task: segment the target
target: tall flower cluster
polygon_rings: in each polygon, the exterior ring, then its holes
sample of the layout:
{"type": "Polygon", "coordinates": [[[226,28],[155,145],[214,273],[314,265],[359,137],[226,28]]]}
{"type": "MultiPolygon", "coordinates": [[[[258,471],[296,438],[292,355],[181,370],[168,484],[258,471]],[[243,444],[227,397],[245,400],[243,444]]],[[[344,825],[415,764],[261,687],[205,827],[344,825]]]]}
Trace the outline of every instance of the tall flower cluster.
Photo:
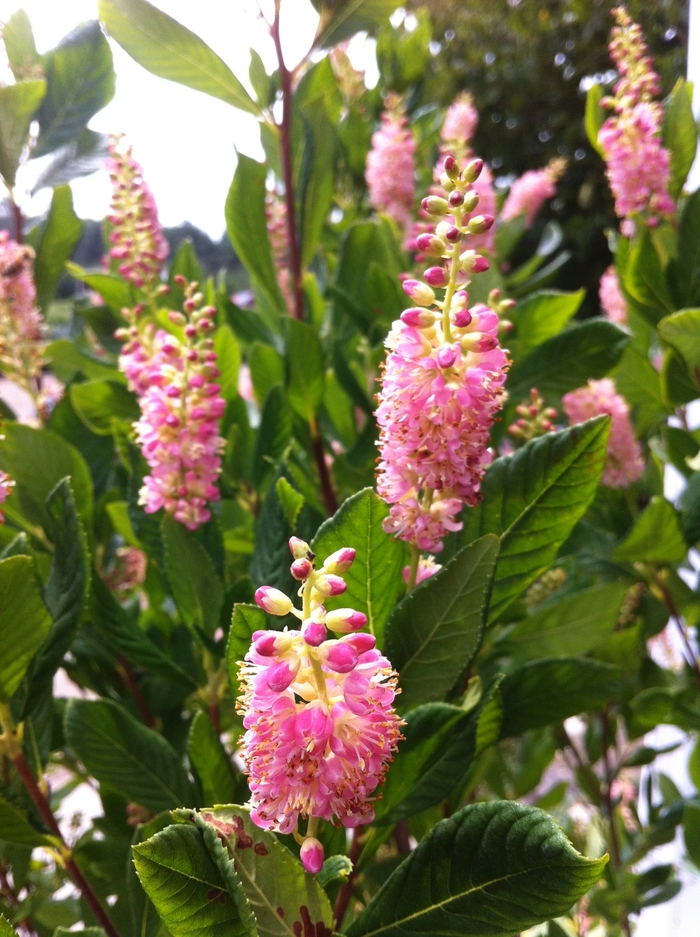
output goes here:
{"type": "Polygon", "coordinates": [[[659,92],[659,80],[649,57],[640,26],[633,22],[623,6],[612,10],[616,23],[609,48],[620,77],[613,90],[613,96],[604,98],[602,104],[612,112],[601,128],[598,137],[607,166],[608,179],[614,196],[617,216],[628,221],[622,233],[632,234],[634,228],[630,220],[635,213],[644,213],[648,224],[656,224],[659,216],[672,214],[676,207],[668,192],[670,177],[670,153],[661,143],[663,108],[656,98],[659,92]]]}
{"type": "Polygon", "coordinates": [[[202,306],[203,296],[197,292],[197,283],[187,283],[183,277],[176,277],[176,284],[185,291],[184,313],[170,312],[170,319],[179,334],[172,334],[149,323],[139,328],[139,307],[131,315],[131,328],[118,330],[118,337],[126,339],[118,365],[128,378],[130,388],[139,395],[141,417],[134,425],[138,441],[150,469],[139,495],[139,502],[148,514],[163,508],[192,531],[211,517],[207,504],[221,497],[216,485],[221,469],[221,455],[225,442],[218,434],[218,423],[226,407],[215,379],[219,376],[211,333],[215,329],[213,307],[202,306]]]}
{"type": "Polygon", "coordinates": [[[453,156],[446,157],[441,183],[448,197],[431,196],[423,200],[423,209],[438,222],[434,233],[419,235],[418,247],[441,264],[426,269],[423,282],[408,279],[402,286],[417,306],[404,311],[386,339],[387,354],[376,416],[380,429],[377,491],[392,508],[383,528],[423,551],[440,552],[444,533],[462,528],[456,517],[464,504],[474,506],[480,499],[480,482],[493,454],[488,449],[490,427],[504,401],[507,358],[498,341],[499,315],[483,304],[470,305],[466,288],[470,274],[488,270],[488,261],[472,249],[461,250],[464,236],[484,233],[493,223],[493,217],[474,214],[480,199],[473,186],[483,167],[482,160],[472,160],[462,170],[453,156]],[[444,299],[438,299],[433,288],[444,288],[444,299]]]}
{"type": "Polygon", "coordinates": [[[399,98],[394,95],[386,100],[387,107],[382,115],[380,128],[372,135],[372,147],[367,156],[365,175],[372,207],[377,211],[384,212],[404,229],[410,225],[414,208],[415,190],[415,165],[414,158],[416,142],[410,129],[399,98]]]}
{"type": "Polygon", "coordinates": [[[375,636],[363,631],[368,621],[363,614],[347,607],[327,612],[323,604],[327,597],[341,595],[347,588],[342,575],[354,563],[355,551],[345,547],[328,556],[319,570],[308,544],[294,537],[289,544],[293,559],[290,572],[300,584],[301,610],[281,591],[265,586],[256,591],[256,603],[273,616],[293,615],[302,622],[299,630],[255,632],[240,672],[242,694],[237,703],[246,732],[241,739],[242,756],[251,792],[252,820],[262,828],[295,834],[299,818],[309,818],[300,856],[308,872],[319,872],[323,862],[323,847],[316,837],[318,821],[336,819],[349,828],[370,823],[375,816],[371,795],[383,780],[399,740],[401,724],[393,708],[397,680],[389,662],[376,647],[375,636]],[[329,631],[341,637],[329,637],[329,631]]]}
{"type": "Polygon", "coordinates": [[[294,302],[289,253],[289,244],[286,206],[282,199],[275,193],[269,193],[266,197],[265,202],[266,224],[272,251],[273,260],[277,271],[277,282],[289,309],[293,308],[294,302]]]}
{"type": "Polygon", "coordinates": [[[602,308],[609,320],[617,324],[623,325],[627,323],[627,314],[628,310],[627,303],[621,291],[617,274],[614,266],[609,266],[601,277],[599,288],[599,299],[602,308]]]}
{"type": "Polygon", "coordinates": [[[607,448],[606,461],[600,484],[613,488],[628,487],[642,476],[644,469],[641,447],[635,438],[629,414],[629,406],[623,397],[617,393],[613,379],[605,378],[601,380],[589,380],[588,384],[565,395],[562,400],[563,408],[572,425],[580,423],[599,415],[609,414],[611,418],[611,429],[607,448]]]}
{"type": "MultiPolygon", "coordinates": [[[[468,147],[474,134],[479,118],[472,96],[469,92],[462,92],[455,99],[452,104],[448,107],[441,130],[441,136],[447,147],[452,148],[456,142],[463,147],[468,147]]],[[[457,158],[463,158],[464,154],[453,154],[457,158]]]]}
{"type": "Polygon", "coordinates": [[[566,160],[559,158],[554,158],[544,169],[527,171],[513,183],[502,209],[501,217],[503,221],[509,221],[521,215],[525,216],[525,228],[531,227],[537,215],[545,202],[554,197],[556,193],[556,183],[563,174],[566,168],[566,160]]]}
{"type": "Polygon", "coordinates": [[[33,277],[34,252],[31,247],[19,244],[11,239],[7,231],[0,231],[0,365],[6,377],[25,389],[36,399],[39,393],[42,369],[45,364],[43,334],[43,319],[36,305],[36,290],[33,277]]]}
{"type": "Polygon", "coordinates": [[[109,255],[116,263],[120,274],[136,286],[149,291],[158,283],[161,268],[168,256],[168,245],[163,235],[153,194],[144,180],[141,166],[133,159],[131,146],[124,146],[120,138],[114,138],[109,145],[110,158],[108,166],[113,191],[110,212],[107,219],[112,228],[109,237],[111,245],[109,255]]]}

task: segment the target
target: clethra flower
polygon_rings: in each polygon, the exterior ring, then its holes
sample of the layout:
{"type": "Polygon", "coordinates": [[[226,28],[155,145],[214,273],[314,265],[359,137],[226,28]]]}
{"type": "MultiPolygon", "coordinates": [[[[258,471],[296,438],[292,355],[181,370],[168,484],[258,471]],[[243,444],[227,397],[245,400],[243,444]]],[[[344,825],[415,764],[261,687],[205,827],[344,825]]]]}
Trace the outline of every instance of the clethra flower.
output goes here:
{"type": "MultiPolygon", "coordinates": [[[[429,556],[419,558],[417,571],[415,581],[415,586],[430,578],[442,569],[442,565],[435,562],[435,557],[429,556]]],[[[402,571],[404,581],[408,584],[410,583],[410,574],[411,570],[410,566],[405,566],[402,571]]]]}
{"type": "Polygon", "coordinates": [[[469,145],[478,124],[479,114],[475,107],[472,95],[466,91],[459,94],[447,110],[441,131],[441,137],[448,147],[456,142],[465,147],[469,145]]]}
{"type": "MultiPolygon", "coordinates": [[[[444,163],[451,187],[450,218],[436,224],[435,237],[443,240],[442,267],[429,268],[430,284],[445,284],[445,301],[437,301],[432,286],[408,279],[403,288],[416,304],[434,309],[409,309],[395,322],[386,340],[387,354],[376,416],[380,429],[377,492],[392,508],[384,524],[385,531],[408,542],[421,551],[440,552],[445,532],[459,530],[463,525],[455,518],[465,504],[475,506],[480,499],[480,482],[492,456],[488,448],[490,428],[505,399],[506,353],[498,346],[499,314],[481,303],[468,308],[468,293],[456,287],[469,285],[468,275],[488,268],[487,260],[472,250],[462,250],[462,238],[470,233],[470,225],[481,232],[492,223],[492,217],[472,216],[479,202],[472,185],[484,167],[481,160],[473,160],[461,170],[452,156],[444,163]]],[[[424,200],[425,210],[437,217],[446,215],[446,201],[436,198],[424,200]]]]}
{"type": "Polygon", "coordinates": [[[670,153],[662,144],[663,107],[655,98],[659,92],[659,79],[648,56],[640,26],[632,22],[624,6],[611,11],[616,21],[609,49],[620,77],[613,90],[615,95],[603,99],[602,105],[612,112],[599,131],[598,138],[607,167],[607,175],[615,201],[617,216],[626,220],[625,233],[633,233],[632,215],[643,212],[649,225],[658,224],[658,216],[672,215],[676,206],[668,192],[670,177],[670,153]]]}
{"type": "Polygon", "coordinates": [[[627,303],[621,291],[617,274],[614,267],[610,265],[601,277],[599,288],[599,296],[601,307],[610,321],[624,326],[627,322],[627,303]]]}
{"type": "Polygon", "coordinates": [[[108,165],[113,191],[110,212],[107,218],[112,228],[109,238],[111,245],[109,255],[116,263],[120,274],[137,287],[149,291],[160,285],[160,271],[168,255],[169,249],[160,226],[156,204],[151,191],[144,181],[141,166],[132,158],[132,147],[122,145],[121,138],[115,136],[109,144],[110,159],[108,165]]]}
{"type": "Polygon", "coordinates": [[[382,126],[372,137],[372,147],[368,154],[365,174],[371,204],[374,209],[385,213],[404,229],[410,225],[414,208],[415,192],[415,168],[414,157],[416,142],[410,129],[398,97],[390,96],[387,100],[387,108],[382,115],[382,126]]]}
{"type": "Polygon", "coordinates": [[[120,368],[129,378],[129,387],[139,395],[141,418],[134,425],[137,438],[150,469],[139,495],[139,502],[148,514],[162,508],[190,530],[194,530],[211,518],[207,503],[221,498],[216,485],[221,469],[221,455],[225,442],[219,435],[218,426],[226,405],[215,380],[219,375],[212,340],[207,337],[214,327],[212,318],[215,314],[213,307],[201,307],[203,296],[196,292],[197,283],[188,283],[179,276],[176,284],[185,291],[184,307],[188,316],[174,312],[169,315],[174,325],[183,326],[181,338],[148,324],[139,330],[134,316],[131,328],[117,331],[118,337],[126,338],[119,361],[120,368]]]}
{"type": "Polygon", "coordinates": [[[113,560],[102,575],[103,580],[108,587],[123,595],[127,595],[144,582],[147,570],[147,555],[141,550],[131,546],[126,546],[117,549],[113,560]]]}
{"type": "Polygon", "coordinates": [[[246,730],[239,743],[251,792],[252,820],[260,827],[285,833],[296,832],[299,817],[307,819],[306,835],[301,848],[301,860],[308,872],[317,873],[323,865],[323,847],[316,837],[319,818],[351,828],[371,822],[374,817],[372,794],[383,780],[400,738],[400,721],[393,708],[397,680],[388,660],[377,650],[375,636],[355,629],[368,623],[364,615],[349,608],[327,613],[322,604],[329,578],[337,576],[339,565],[349,566],[355,552],[349,549],[329,557],[319,571],[315,567],[315,558],[308,545],[293,537],[290,546],[296,564],[302,559],[309,561],[309,573],[299,588],[303,609],[297,609],[289,598],[272,587],[262,587],[256,594],[256,602],[268,612],[272,602],[278,615],[286,609],[302,622],[299,630],[257,631],[240,670],[242,694],[237,703],[246,730]],[[343,634],[338,640],[328,636],[328,629],[343,634]]]}
{"type": "Polygon", "coordinates": [[[501,217],[505,223],[521,215],[525,215],[525,227],[530,228],[534,222],[536,216],[546,201],[553,198],[556,193],[556,183],[563,174],[566,168],[566,160],[559,158],[555,158],[544,169],[527,171],[513,183],[503,206],[501,217]]]}
{"type": "Polygon", "coordinates": [[[607,414],[611,416],[611,428],[607,450],[606,462],[600,484],[613,488],[627,487],[641,478],[644,470],[644,463],[640,446],[635,438],[629,415],[629,406],[623,397],[616,393],[615,385],[612,379],[606,378],[598,381],[590,379],[587,386],[579,388],[565,395],[562,400],[563,408],[572,426],[599,415],[607,414]]]}
{"type": "Polygon", "coordinates": [[[36,401],[40,393],[41,373],[45,365],[42,316],[35,304],[36,292],[33,276],[34,252],[31,247],[19,244],[11,239],[7,231],[0,231],[0,366],[5,376],[29,392],[36,401]]]}

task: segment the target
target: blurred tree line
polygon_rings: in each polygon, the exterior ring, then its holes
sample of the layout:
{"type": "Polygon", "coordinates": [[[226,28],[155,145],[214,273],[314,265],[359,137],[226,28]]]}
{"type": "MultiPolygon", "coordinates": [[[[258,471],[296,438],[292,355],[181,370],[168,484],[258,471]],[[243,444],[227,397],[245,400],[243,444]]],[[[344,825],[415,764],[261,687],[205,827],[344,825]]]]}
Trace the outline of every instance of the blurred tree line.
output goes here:
{"type": "MultiPolygon", "coordinates": [[[[558,198],[542,215],[521,246],[523,256],[529,256],[546,222],[554,217],[564,227],[565,243],[574,255],[560,273],[557,285],[568,290],[584,284],[589,291],[585,310],[592,315],[597,311],[597,280],[611,259],[602,231],[617,224],[601,158],[592,150],[584,131],[585,92],[594,80],[609,89],[615,80],[607,50],[614,0],[495,0],[485,3],[472,0],[408,0],[406,6],[413,15],[397,29],[387,28],[379,40],[380,69],[396,90],[408,92],[411,110],[420,120],[424,109],[434,101],[446,106],[461,89],[470,90],[481,116],[474,140],[475,151],[490,162],[496,176],[521,175],[525,170],[542,167],[555,156],[565,156],[569,167],[558,188],[558,198]],[[415,59],[411,65],[401,63],[409,50],[415,59]]],[[[633,18],[642,25],[666,96],[678,76],[685,76],[688,29],[688,0],[631,0],[626,4],[633,18]]]]}

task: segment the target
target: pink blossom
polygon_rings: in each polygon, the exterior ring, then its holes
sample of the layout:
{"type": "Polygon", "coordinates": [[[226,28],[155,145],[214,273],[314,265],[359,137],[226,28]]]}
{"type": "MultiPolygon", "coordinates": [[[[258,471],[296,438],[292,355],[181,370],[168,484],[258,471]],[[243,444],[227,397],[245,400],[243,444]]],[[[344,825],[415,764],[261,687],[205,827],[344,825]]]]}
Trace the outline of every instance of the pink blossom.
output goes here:
{"type": "MultiPolygon", "coordinates": [[[[426,557],[420,557],[419,559],[415,582],[416,586],[427,579],[430,578],[442,569],[441,565],[436,563],[434,557],[430,555],[426,557]]],[[[408,584],[410,581],[410,566],[405,566],[402,571],[404,581],[408,584]]]]}
{"type": "Polygon", "coordinates": [[[538,213],[546,201],[553,198],[556,193],[556,181],[562,174],[566,165],[565,161],[556,159],[543,169],[527,171],[513,183],[502,209],[501,216],[502,221],[509,221],[521,215],[525,215],[525,228],[531,227],[538,213]]]}
{"type": "Polygon", "coordinates": [[[610,321],[624,326],[627,322],[627,303],[621,291],[617,274],[614,266],[609,266],[600,278],[599,295],[601,307],[610,321]]]}
{"type": "MultiPolygon", "coordinates": [[[[306,544],[311,570],[302,587],[303,609],[291,608],[291,613],[302,621],[301,630],[257,631],[240,670],[242,695],[236,705],[243,716],[244,734],[239,742],[251,792],[252,820],[260,827],[287,833],[295,831],[299,817],[308,818],[307,837],[302,848],[302,860],[308,871],[318,872],[323,862],[323,848],[314,835],[319,818],[329,821],[336,819],[347,828],[371,823],[375,815],[371,795],[383,780],[400,738],[400,722],[392,706],[396,691],[396,677],[388,660],[377,650],[375,637],[367,633],[346,634],[338,640],[326,638],[326,613],[322,603],[329,574],[325,567],[315,571],[313,555],[306,544]]],[[[291,546],[298,562],[298,543],[296,539],[291,546]]],[[[266,602],[267,591],[258,604],[266,602]]]]}
{"type": "Polygon", "coordinates": [[[122,146],[120,138],[114,137],[109,146],[110,158],[108,167],[113,187],[111,207],[107,219],[112,227],[110,235],[110,256],[116,263],[120,274],[136,286],[149,290],[160,284],[160,270],[168,255],[169,249],[159,222],[157,208],[153,195],[143,178],[142,167],[132,158],[132,146],[122,146]]]}
{"type": "Polygon", "coordinates": [[[405,116],[397,106],[388,101],[389,107],[382,115],[380,129],[372,135],[372,148],[368,153],[365,173],[371,204],[374,209],[385,213],[404,229],[411,224],[415,198],[415,168],[414,157],[416,143],[405,116]]]}
{"type": "Polygon", "coordinates": [[[632,21],[623,7],[611,11],[616,21],[609,48],[620,77],[614,88],[614,97],[603,98],[602,104],[613,112],[600,129],[598,138],[607,167],[607,173],[618,217],[628,220],[634,213],[645,213],[649,224],[656,224],[658,216],[671,215],[675,210],[675,204],[668,192],[670,177],[670,153],[662,144],[663,107],[655,98],[659,92],[659,80],[647,52],[640,26],[632,21]]]}
{"type": "MultiPolygon", "coordinates": [[[[129,339],[123,347],[119,365],[128,378],[130,388],[139,395],[141,417],[134,425],[138,442],[150,469],[139,495],[139,502],[149,514],[163,508],[192,531],[208,521],[211,515],[206,504],[221,498],[216,483],[221,471],[221,455],[225,442],[219,435],[218,426],[226,405],[217,382],[216,356],[206,335],[214,328],[212,320],[215,311],[212,307],[196,308],[201,300],[191,299],[197,283],[186,285],[184,279],[180,278],[186,296],[185,308],[190,307],[190,319],[183,331],[183,340],[149,324],[139,330],[136,325],[124,331],[129,339]]],[[[172,321],[188,320],[179,313],[171,313],[172,321]]]]}
{"type": "Polygon", "coordinates": [[[475,107],[472,95],[468,92],[461,92],[447,110],[441,131],[441,137],[448,144],[455,142],[467,147],[474,134],[479,118],[479,114],[475,107]]]}
{"type": "Polygon", "coordinates": [[[36,291],[33,275],[34,252],[32,248],[18,243],[11,239],[7,231],[0,231],[0,366],[5,376],[29,392],[36,402],[42,370],[45,365],[43,333],[43,319],[36,305],[36,291]]]}
{"type": "Polygon", "coordinates": [[[588,384],[565,395],[562,400],[563,408],[572,426],[599,415],[607,414],[611,416],[611,429],[608,443],[606,461],[600,484],[613,488],[627,487],[641,478],[644,470],[644,463],[640,446],[635,438],[629,414],[629,406],[623,397],[617,393],[613,379],[605,378],[601,380],[589,380],[588,384]]]}
{"type": "Polygon", "coordinates": [[[143,551],[133,546],[127,546],[118,548],[112,561],[105,571],[102,577],[108,587],[122,594],[128,594],[144,582],[147,570],[147,557],[143,551]]]}
{"type": "MultiPolygon", "coordinates": [[[[0,470],[0,504],[2,504],[12,492],[12,488],[14,487],[15,483],[6,472],[0,470]]],[[[4,513],[0,509],[0,524],[4,523],[5,519],[4,513]]]]}

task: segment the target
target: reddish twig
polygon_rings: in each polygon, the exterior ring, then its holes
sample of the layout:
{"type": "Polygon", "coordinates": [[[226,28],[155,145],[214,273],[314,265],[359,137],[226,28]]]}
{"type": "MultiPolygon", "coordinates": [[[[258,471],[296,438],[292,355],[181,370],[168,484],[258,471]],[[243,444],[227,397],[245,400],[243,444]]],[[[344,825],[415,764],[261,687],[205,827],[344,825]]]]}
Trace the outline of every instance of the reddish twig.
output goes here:
{"type": "Polygon", "coordinates": [[[217,734],[221,734],[220,708],[218,702],[213,702],[208,704],[208,711],[210,720],[217,734]]]}
{"type": "Polygon", "coordinates": [[[9,201],[11,208],[15,230],[15,239],[18,244],[23,243],[23,220],[22,211],[15,201],[10,191],[9,201]]]}
{"type": "Polygon", "coordinates": [[[20,752],[11,759],[26,789],[33,801],[46,826],[60,842],[63,861],[66,870],[86,901],[99,925],[103,928],[108,937],[119,937],[119,934],[86,878],[69,851],[48,801],[38,784],[23,754],[20,752]]]}
{"type": "Polygon", "coordinates": [[[136,678],[130,663],[122,654],[118,653],[117,658],[120,671],[132,695],[146,725],[150,728],[155,728],[156,722],[145,697],[136,678]]]}
{"type": "Polygon", "coordinates": [[[312,426],[311,429],[314,457],[320,481],[323,499],[328,514],[330,518],[335,514],[338,508],[337,499],[332,484],[325,458],[325,454],[322,439],[316,427],[312,426]]]}
{"type": "MultiPolygon", "coordinates": [[[[615,869],[619,870],[622,864],[620,848],[617,833],[611,791],[612,784],[614,779],[609,757],[610,736],[609,715],[609,707],[606,707],[601,714],[601,737],[604,778],[604,783],[601,787],[601,793],[604,811],[606,815],[610,831],[610,848],[612,860],[615,869]]],[[[623,914],[620,923],[627,937],[631,937],[631,930],[628,916],[623,914]]]]}
{"type": "Polygon", "coordinates": [[[651,570],[651,576],[661,593],[671,619],[676,626],[687,653],[689,665],[693,671],[696,683],[700,691],[700,665],[685,628],[682,623],[680,613],[666,585],[658,575],[655,570],[651,570]]]}
{"type": "Polygon", "coordinates": [[[338,893],[334,909],[334,913],[335,929],[339,933],[349,905],[354,890],[356,877],[355,868],[361,852],[361,838],[363,831],[363,827],[358,827],[354,829],[350,850],[348,855],[353,867],[346,882],[342,885],[338,893]]]}
{"type": "Polygon", "coordinates": [[[291,72],[286,68],[282,51],[280,33],[280,0],[275,0],[275,16],[270,28],[277,55],[282,95],[282,119],[279,126],[280,134],[280,148],[285,188],[286,220],[288,235],[290,265],[293,283],[294,307],[291,311],[294,317],[301,321],[304,317],[304,302],[301,263],[296,223],[296,212],[292,157],[292,109],[293,105],[291,72]]]}

